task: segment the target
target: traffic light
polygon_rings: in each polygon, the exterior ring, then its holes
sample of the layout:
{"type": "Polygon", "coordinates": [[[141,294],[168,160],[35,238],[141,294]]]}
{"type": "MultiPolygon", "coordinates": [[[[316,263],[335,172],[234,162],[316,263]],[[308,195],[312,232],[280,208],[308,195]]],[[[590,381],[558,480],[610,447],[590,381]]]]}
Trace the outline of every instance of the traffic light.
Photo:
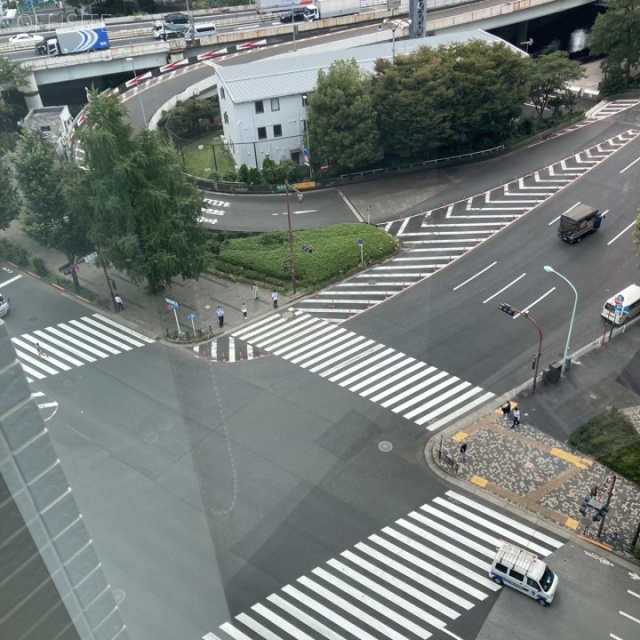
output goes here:
{"type": "Polygon", "coordinates": [[[504,312],[511,316],[512,316],[516,315],[514,310],[511,306],[506,303],[502,303],[499,305],[499,309],[504,312]]]}
{"type": "Polygon", "coordinates": [[[593,522],[599,522],[604,519],[609,511],[609,505],[605,504],[596,512],[592,518],[593,522]]]}
{"type": "Polygon", "coordinates": [[[586,516],[588,511],[591,506],[590,504],[591,496],[586,496],[581,505],[579,509],[580,513],[584,516],[586,516]]]}
{"type": "Polygon", "coordinates": [[[306,244],[302,244],[302,251],[309,253],[313,253],[313,248],[310,246],[306,244]]]}

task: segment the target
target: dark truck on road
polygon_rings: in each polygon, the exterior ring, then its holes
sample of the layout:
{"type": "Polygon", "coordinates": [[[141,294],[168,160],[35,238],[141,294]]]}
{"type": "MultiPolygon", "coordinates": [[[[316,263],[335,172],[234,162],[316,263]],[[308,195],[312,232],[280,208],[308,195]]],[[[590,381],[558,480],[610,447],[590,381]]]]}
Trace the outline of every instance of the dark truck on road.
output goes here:
{"type": "Polygon", "coordinates": [[[559,224],[558,233],[561,239],[571,244],[580,242],[584,236],[594,232],[601,227],[603,215],[597,208],[584,204],[579,204],[569,211],[561,215],[559,224]]]}

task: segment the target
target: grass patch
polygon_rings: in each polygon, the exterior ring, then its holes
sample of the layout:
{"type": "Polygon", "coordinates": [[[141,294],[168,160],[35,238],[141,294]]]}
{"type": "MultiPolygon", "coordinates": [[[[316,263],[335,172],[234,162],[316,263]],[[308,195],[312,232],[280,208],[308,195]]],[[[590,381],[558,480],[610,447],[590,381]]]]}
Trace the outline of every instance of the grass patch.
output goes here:
{"type": "Polygon", "coordinates": [[[636,483],[640,483],[640,437],[629,418],[617,409],[613,408],[608,412],[594,418],[576,430],[569,438],[569,444],[583,453],[591,456],[599,462],[627,479],[636,483]]]}
{"type": "Polygon", "coordinates": [[[182,151],[184,160],[185,170],[188,174],[202,178],[207,178],[214,172],[221,175],[230,171],[234,171],[234,164],[232,159],[223,146],[220,137],[223,129],[217,129],[210,134],[191,143],[185,146],[182,151]]]}
{"type": "MultiPolygon", "coordinates": [[[[361,269],[361,251],[357,240],[364,239],[364,267],[391,256],[397,250],[397,240],[381,229],[358,223],[350,223],[324,228],[299,231],[295,233],[294,252],[296,259],[296,279],[300,290],[313,290],[345,277],[361,269]],[[312,248],[312,253],[303,250],[303,245],[312,248]]],[[[289,264],[290,255],[287,232],[272,232],[244,238],[227,239],[222,243],[214,260],[214,268],[224,273],[265,282],[286,290],[290,285],[291,276],[289,264]]]]}

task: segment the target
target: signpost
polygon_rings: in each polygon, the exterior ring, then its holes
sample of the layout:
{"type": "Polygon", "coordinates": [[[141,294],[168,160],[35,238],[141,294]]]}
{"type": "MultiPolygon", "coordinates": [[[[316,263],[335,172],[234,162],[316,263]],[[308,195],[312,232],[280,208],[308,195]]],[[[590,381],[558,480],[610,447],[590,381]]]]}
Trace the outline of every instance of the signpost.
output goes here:
{"type": "Polygon", "coordinates": [[[167,310],[173,310],[177,328],[178,335],[181,333],[180,326],[177,314],[177,309],[182,305],[178,302],[169,298],[165,297],[165,302],[167,306],[167,310]]]}
{"type": "Polygon", "coordinates": [[[191,321],[194,334],[195,335],[196,334],[196,330],[194,321],[197,316],[196,314],[192,313],[191,313],[187,316],[191,321]]]}
{"type": "Polygon", "coordinates": [[[360,237],[357,241],[357,242],[360,247],[361,257],[361,266],[365,267],[364,266],[364,239],[360,237]]]}

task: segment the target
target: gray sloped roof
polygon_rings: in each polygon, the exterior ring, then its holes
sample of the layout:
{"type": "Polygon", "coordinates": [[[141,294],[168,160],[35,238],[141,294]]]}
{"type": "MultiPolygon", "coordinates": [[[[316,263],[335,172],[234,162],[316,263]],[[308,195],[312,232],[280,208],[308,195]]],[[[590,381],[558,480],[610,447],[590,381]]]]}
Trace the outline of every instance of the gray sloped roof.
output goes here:
{"type": "MultiPolygon", "coordinates": [[[[328,46],[339,46],[339,50],[322,50],[305,54],[305,50],[275,56],[268,59],[241,64],[215,64],[216,72],[229,98],[236,104],[311,92],[315,87],[319,70],[328,69],[334,61],[355,59],[363,71],[373,72],[376,59],[392,59],[392,44],[388,41],[350,48],[342,41],[328,46]]],[[[482,30],[470,30],[432,36],[420,39],[395,41],[396,55],[411,53],[424,46],[435,47],[474,40],[479,40],[492,43],[505,41],[482,30]]]]}

